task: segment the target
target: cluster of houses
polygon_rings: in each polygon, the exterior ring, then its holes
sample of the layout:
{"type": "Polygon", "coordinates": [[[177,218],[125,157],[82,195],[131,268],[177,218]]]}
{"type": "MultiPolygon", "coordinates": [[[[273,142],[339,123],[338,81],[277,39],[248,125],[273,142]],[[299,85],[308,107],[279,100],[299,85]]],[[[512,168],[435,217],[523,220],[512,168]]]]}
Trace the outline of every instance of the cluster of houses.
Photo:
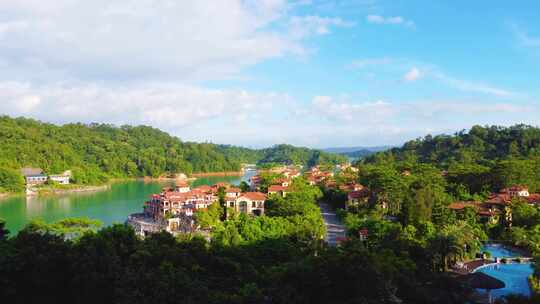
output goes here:
{"type": "MultiPolygon", "coordinates": [[[[316,166],[311,168],[311,169],[304,173],[304,176],[310,185],[315,185],[329,182],[334,176],[334,172],[332,171],[323,170],[318,166],[316,166]]],[[[327,186],[331,186],[332,185],[326,184],[327,186]]]]}
{"type": "Polygon", "coordinates": [[[212,186],[204,185],[193,188],[186,182],[181,181],[173,188],[164,188],[161,193],[152,195],[149,201],[145,203],[143,213],[133,214],[128,218],[128,222],[135,230],[139,235],[144,236],[151,233],[163,230],[173,233],[183,233],[195,230],[193,216],[194,212],[198,210],[205,210],[212,204],[219,201],[219,191],[224,191],[224,198],[226,207],[231,209],[238,213],[244,213],[249,215],[258,216],[264,214],[264,204],[267,198],[267,194],[259,192],[242,192],[241,189],[230,185],[226,183],[218,183],[212,186]]]}
{"type": "Polygon", "coordinates": [[[450,209],[457,213],[464,212],[468,208],[472,208],[481,219],[490,223],[496,223],[501,221],[511,227],[512,221],[511,203],[515,200],[521,200],[533,205],[540,204],[540,193],[529,193],[528,187],[519,185],[510,187],[500,190],[499,193],[494,193],[489,196],[488,199],[482,202],[478,201],[463,201],[455,202],[449,205],[450,209]]]}
{"type": "Polygon", "coordinates": [[[45,174],[43,170],[39,168],[22,168],[21,173],[25,179],[27,186],[31,186],[40,185],[45,183],[51,181],[64,185],[70,184],[71,175],[71,171],[68,170],[61,174],[53,175],[49,175],[45,174]]]}
{"type": "Polygon", "coordinates": [[[283,167],[278,170],[273,168],[273,173],[279,173],[282,177],[277,179],[270,185],[265,193],[261,192],[260,182],[262,176],[256,175],[251,178],[249,191],[243,192],[240,188],[224,183],[218,183],[211,186],[203,185],[193,188],[185,181],[179,181],[174,188],[164,188],[161,193],[152,195],[145,204],[142,213],[131,214],[128,218],[127,223],[132,226],[138,235],[145,236],[151,233],[165,230],[173,234],[191,232],[197,229],[193,216],[197,210],[205,210],[212,204],[219,201],[219,194],[222,190],[224,194],[224,207],[237,213],[242,213],[253,216],[259,216],[265,214],[265,203],[270,195],[286,196],[290,191],[290,187],[293,178],[300,176],[300,172],[293,167],[283,167]]]}

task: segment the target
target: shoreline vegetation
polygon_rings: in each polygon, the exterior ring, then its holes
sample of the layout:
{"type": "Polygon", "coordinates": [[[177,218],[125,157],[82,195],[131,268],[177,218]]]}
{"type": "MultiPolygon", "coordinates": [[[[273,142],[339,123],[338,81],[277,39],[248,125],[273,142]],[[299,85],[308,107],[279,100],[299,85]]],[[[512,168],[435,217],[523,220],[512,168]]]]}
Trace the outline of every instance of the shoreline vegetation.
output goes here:
{"type": "Polygon", "coordinates": [[[222,176],[240,176],[244,175],[245,172],[241,171],[226,171],[222,172],[216,172],[196,173],[192,173],[191,176],[195,178],[202,177],[222,176]]]}
{"type": "Polygon", "coordinates": [[[195,173],[191,174],[191,176],[186,178],[178,177],[168,177],[164,176],[158,177],[153,177],[149,176],[132,178],[118,178],[110,179],[107,183],[100,185],[84,185],[72,184],[65,186],[56,185],[54,186],[48,185],[35,189],[32,194],[26,194],[23,192],[14,193],[10,192],[0,192],[0,201],[15,196],[45,196],[92,192],[105,191],[109,189],[114,184],[128,181],[141,180],[145,182],[160,182],[183,181],[192,182],[201,177],[224,176],[241,176],[245,173],[242,171],[228,171],[226,172],[217,172],[195,173]]]}
{"type": "Polygon", "coordinates": [[[40,188],[36,189],[35,194],[31,194],[26,196],[43,196],[60,195],[78,193],[86,193],[104,191],[110,189],[113,182],[102,185],[86,185],[82,186],[78,185],[73,185],[76,187],[63,187],[59,188],[54,186],[52,187],[47,186],[40,188]]]}
{"type": "Polygon", "coordinates": [[[215,172],[230,175],[239,173],[244,165],[252,164],[259,166],[276,163],[293,164],[311,167],[315,165],[328,164],[334,165],[347,162],[347,157],[328,153],[318,150],[282,144],[263,149],[253,149],[235,146],[204,143],[186,142],[157,129],[146,126],[116,126],[108,124],[68,124],[59,126],[31,119],[0,116],[0,130],[2,130],[2,145],[0,149],[0,192],[24,192],[25,184],[20,168],[37,168],[49,174],[57,174],[68,170],[72,171],[72,180],[73,184],[92,185],[107,183],[111,178],[126,177],[133,178],[147,176],[158,177],[171,172],[182,172],[188,176],[192,174],[211,174],[215,172]],[[35,147],[36,142],[41,144],[38,152],[35,147]]]}

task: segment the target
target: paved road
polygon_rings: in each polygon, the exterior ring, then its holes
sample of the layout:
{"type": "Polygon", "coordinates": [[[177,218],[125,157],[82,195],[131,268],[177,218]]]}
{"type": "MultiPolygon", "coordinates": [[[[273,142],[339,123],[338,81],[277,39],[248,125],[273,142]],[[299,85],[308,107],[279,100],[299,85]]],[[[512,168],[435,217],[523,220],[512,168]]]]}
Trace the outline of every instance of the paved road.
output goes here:
{"type": "Polygon", "coordinates": [[[320,203],[320,207],[322,216],[323,216],[326,227],[327,233],[326,238],[326,242],[331,246],[337,246],[337,238],[342,238],[346,236],[346,229],[337,216],[334,210],[326,203],[320,203]]]}

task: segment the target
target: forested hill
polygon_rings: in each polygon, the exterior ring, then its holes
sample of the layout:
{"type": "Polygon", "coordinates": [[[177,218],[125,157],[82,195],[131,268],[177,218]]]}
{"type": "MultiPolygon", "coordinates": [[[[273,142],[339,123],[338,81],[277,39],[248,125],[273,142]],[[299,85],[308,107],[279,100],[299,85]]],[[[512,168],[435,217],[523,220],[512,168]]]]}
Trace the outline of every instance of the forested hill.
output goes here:
{"type": "Polygon", "coordinates": [[[495,126],[487,127],[474,126],[468,131],[464,131],[451,135],[427,136],[423,138],[407,142],[403,147],[375,154],[362,161],[363,165],[384,165],[401,171],[414,169],[419,164],[428,164],[438,168],[446,177],[452,192],[457,197],[463,200],[473,199],[470,195],[478,194],[485,196],[492,191],[497,191],[503,188],[515,185],[526,185],[532,193],[540,191],[540,128],[523,125],[516,125],[511,127],[499,127],[495,126]]]}
{"type": "Polygon", "coordinates": [[[442,168],[448,168],[451,164],[459,163],[491,165],[498,161],[510,159],[528,159],[540,157],[540,128],[526,125],[516,125],[510,127],[490,126],[486,127],[474,126],[468,131],[462,131],[453,135],[426,136],[406,143],[401,147],[378,153],[366,159],[367,163],[387,160],[394,161],[431,163],[442,168]]]}
{"type": "Polygon", "coordinates": [[[306,165],[318,164],[320,162],[341,162],[342,158],[331,156],[321,152],[308,149],[289,146],[277,146],[269,149],[257,150],[233,146],[185,142],[162,131],[146,126],[124,126],[118,127],[105,124],[70,124],[59,126],[30,119],[2,116],[0,122],[0,169],[15,171],[26,166],[40,167],[48,173],[58,173],[69,169],[73,170],[75,182],[83,184],[104,181],[112,177],[123,177],[158,176],[169,172],[173,173],[180,172],[188,173],[197,172],[238,171],[242,163],[264,163],[268,160],[306,165]]]}
{"type": "Polygon", "coordinates": [[[307,148],[290,146],[292,145],[281,144],[268,148],[260,150],[261,156],[259,164],[275,163],[280,164],[301,164],[309,167],[321,164],[336,164],[346,162],[347,158],[341,155],[333,154],[307,148]]]}

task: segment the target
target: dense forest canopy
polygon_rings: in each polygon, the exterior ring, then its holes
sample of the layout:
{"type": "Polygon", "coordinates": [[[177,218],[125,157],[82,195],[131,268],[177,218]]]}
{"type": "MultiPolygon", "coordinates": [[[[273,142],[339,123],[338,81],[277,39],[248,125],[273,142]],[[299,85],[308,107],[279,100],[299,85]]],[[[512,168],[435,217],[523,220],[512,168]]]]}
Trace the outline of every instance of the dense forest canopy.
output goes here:
{"type": "Polygon", "coordinates": [[[14,171],[27,166],[41,168],[50,174],[60,173],[66,170],[72,170],[75,183],[84,184],[101,183],[113,178],[151,176],[156,177],[166,173],[178,173],[239,171],[242,163],[264,163],[269,162],[290,163],[302,165],[313,165],[321,163],[337,163],[345,161],[344,157],[337,156],[314,150],[283,145],[261,150],[215,144],[184,142],[179,139],[157,129],[145,126],[124,126],[118,127],[106,124],[68,124],[59,126],[30,119],[2,116],[0,120],[0,139],[2,143],[0,147],[0,191],[14,191],[13,183],[19,183],[21,179],[13,175],[14,171]],[[9,179],[9,183],[2,182],[9,179]]]}
{"type": "Polygon", "coordinates": [[[454,163],[473,163],[489,165],[499,160],[513,158],[523,158],[540,157],[540,128],[526,125],[517,125],[509,127],[493,126],[482,127],[477,125],[472,127],[468,132],[463,130],[453,135],[440,135],[434,136],[430,135],[407,142],[401,147],[378,153],[367,159],[371,161],[393,158],[398,161],[416,161],[435,164],[440,167],[447,168],[454,163]]]}
{"type": "Polygon", "coordinates": [[[431,164],[445,173],[450,184],[458,188],[455,192],[466,191],[472,194],[485,193],[514,185],[527,185],[532,192],[540,191],[540,128],[524,125],[516,125],[510,127],[490,126],[486,127],[474,126],[468,131],[462,131],[452,135],[427,136],[405,143],[402,147],[375,154],[363,160],[363,164],[390,164],[402,170],[409,170],[417,163],[431,164]]]}

